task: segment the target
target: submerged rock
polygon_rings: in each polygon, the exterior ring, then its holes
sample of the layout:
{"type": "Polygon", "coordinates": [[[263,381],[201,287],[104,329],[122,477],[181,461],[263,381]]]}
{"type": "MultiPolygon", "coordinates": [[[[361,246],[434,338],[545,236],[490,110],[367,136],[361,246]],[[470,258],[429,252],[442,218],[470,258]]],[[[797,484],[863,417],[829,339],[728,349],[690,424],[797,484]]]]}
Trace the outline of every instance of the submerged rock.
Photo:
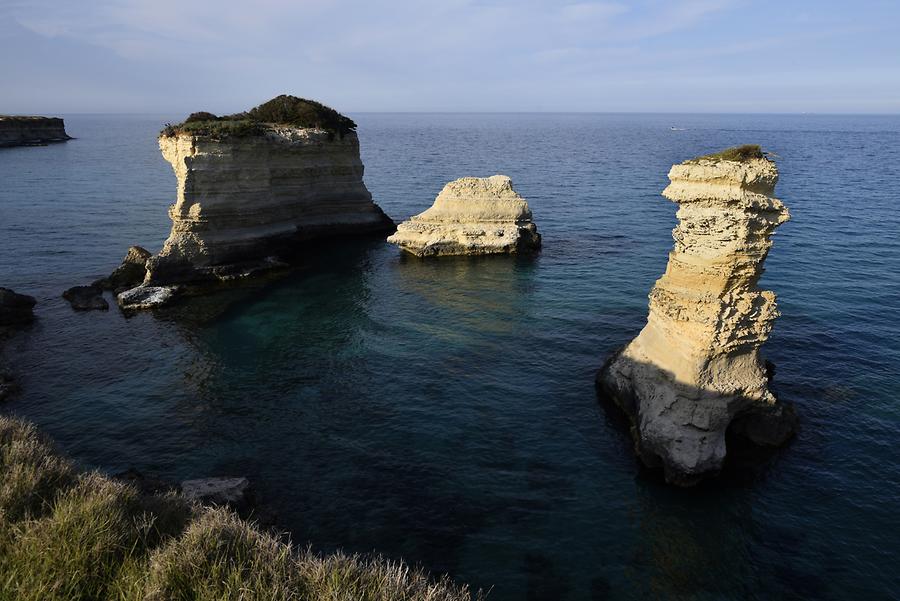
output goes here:
{"type": "Polygon", "coordinates": [[[0,287],[0,326],[9,326],[22,325],[30,323],[34,320],[33,309],[37,301],[32,297],[27,295],[17,293],[10,289],[0,287]]]}
{"type": "Polygon", "coordinates": [[[135,287],[141,284],[147,276],[146,264],[151,255],[149,251],[139,246],[130,246],[120,266],[115,269],[108,277],[97,281],[92,285],[118,293],[135,287]]]}
{"type": "Polygon", "coordinates": [[[181,483],[181,492],[188,498],[205,504],[228,505],[237,508],[245,507],[249,503],[250,483],[246,477],[220,477],[218,478],[209,478],[186,480],[181,483]]]}
{"type": "Polygon", "coordinates": [[[219,273],[235,273],[226,266],[274,258],[284,260],[297,253],[301,242],[321,237],[393,230],[393,223],[374,202],[362,179],[364,171],[354,122],[323,105],[283,95],[246,113],[220,118],[207,113],[193,114],[186,123],[163,130],[158,142],[164,158],[172,164],[177,180],[177,200],[169,211],[174,226],[160,253],[147,261],[148,285],[220,280],[219,273]]]}
{"type": "Polygon", "coordinates": [[[777,179],[777,167],[755,147],[743,147],[674,165],[669,174],[671,182],[662,195],[679,204],[677,226],[673,231],[674,244],[665,273],[651,290],[647,325],[632,342],[610,359],[598,374],[597,385],[630,415],[636,451],[647,465],[663,467],[667,481],[686,486],[720,470],[726,455],[726,431],[736,419],[734,434],[745,434],[759,444],[782,445],[790,436],[796,421],[792,409],[782,406],[769,389],[769,377],[758,349],[768,337],[778,313],[773,292],[757,288],[775,228],[790,218],[787,208],[772,196],[777,179]]]}
{"type": "Polygon", "coordinates": [[[19,391],[19,386],[12,372],[0,364],[0,402],[4,401],[19,391]]]}
{"type": "Polygon", "coordinates": [[[169,303],[175,298],[179,290],[177,286],[139,286],[123,292],[117,295],[117,301],[120,307],[124,310],[142,310],[160,307],[169,303]]]}
{"type": "Polygon", "coordinates": [[[103,289],[95,285],[88,286],[76,286],[67,290],[62,294],[63,298],[69,302],[73,309],[77,311],[98,310],[108,310],[109,306],[108,302],[103,297],[103,289]]]}
{"type": "Polygon", "coordinates": [[[36,116],[8,116],[0,115],[0,147],[42,145],[53,142],[60,142],[73,139],[65,133],[64,122],[62,118],[36,116]]]}
{"type": "Polygon", "coordinates": [[[527,203],[513,188],[509,177],[501,175],[485,178],[465,177],[446,184],[437,197],[432,207],[400,224],[388,241],[417,256],[450,255],[475,255],[529,252],[540,248],[541,241],[527,203]]]}

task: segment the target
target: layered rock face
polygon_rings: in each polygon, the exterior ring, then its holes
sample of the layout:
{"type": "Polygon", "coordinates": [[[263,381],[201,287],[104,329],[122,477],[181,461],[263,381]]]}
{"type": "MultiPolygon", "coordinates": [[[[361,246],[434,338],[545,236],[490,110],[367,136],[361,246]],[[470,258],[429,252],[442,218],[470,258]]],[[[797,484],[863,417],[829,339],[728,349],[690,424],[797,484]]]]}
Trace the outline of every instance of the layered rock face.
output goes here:
{"type": "Polygon", "coordinates": [[[775,164],[761,155],[756,146],[756,152],[742,157],[726,150],[723,156],[738,156],[734,161],[711,155],[673,166],[669,174],[671,182],[662,195],[678,204],[678,225],[673,231],[674,244],[666,271],[651,290],[647,325],[631,343],[610,359],[598,375],[598,385],[630,415],[636,450],[647,465],[664,467],[667,481],[688,485],[721,469],[726,453],[726,430],[737,418],[740,431],[758,444],[779,445],[790,436],[794,420],[793,411],[779,403],[768,388],[768,373],[759,352],[778,315],[774,293],[757,287],[775,228],[789,218],[788,210],[773,194],[778,175],[775,164]]]}
{"type": "Polygon", "coordinates": [[[63,119],[37,116],[0,116],[0,147],[38,145],[54,142],[59,142],[71,139],[66,133],[63,119]]]}
{"type": "Polygon", "coordinates": [[[360,159],[358,137],[351,131],[339,136],[321,129],[261,124],[253,135],[217,137],[183,132],[160,137],[159,145],[166,160],[172,164],[177,180],[177,201],[170,209],[173,226],[161,252],[147,261],[147,284],[154,284],[211,279],[226,280],[245,273],[248,262],[260,261],[268,257],[291,255],[298,242],[332,235],[355,234],[393,230],[394,224],[373,201],[363,181],[363,165],[360,159]]]}
{"type": "Polygon", "coordinates": [[[529,252],[539,248],[541,241],[527,203],[513,188],[509,176],[496,175],[488,178],[465,177],[446,184],[437,197],[432,207],[400,224],[388,241],[417,256],[450,255],[474,255],[529,252]]]}

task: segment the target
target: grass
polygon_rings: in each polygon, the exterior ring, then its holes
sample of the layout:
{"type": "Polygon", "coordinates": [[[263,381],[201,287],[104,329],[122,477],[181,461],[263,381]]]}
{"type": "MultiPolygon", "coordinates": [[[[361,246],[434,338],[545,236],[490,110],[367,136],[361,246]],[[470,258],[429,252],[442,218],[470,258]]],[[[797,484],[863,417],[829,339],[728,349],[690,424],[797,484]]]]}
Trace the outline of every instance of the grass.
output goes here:
{"type": "Polygon", "coordinates": [[[747,162],[751,160],[764,158],[764,154],[760,145],[748,144],[747,145],[735,146],[716,153],[700,156],[686,162],[691,163],[696,163],[702,160],[747,162]]]}
{"type": "Polygon", "coordinates": [[[167,124],[160,135],[166,137],[174,136],[180,133],[186,133],[218,139],[229,137],[242,137],[260,134],[268,125],[283,125],[295,127],[323,129],[329,133],[331,138],[338,134],[341,138],[356,128],[356,124],[349,118],[318,102],[287,95],[280,95],[248,111],[231,115],[220,116],[204,111],[193,113],[183,122],[178,124],[167,124]]]}
{"type": "Polygon", "coordinates": [[[379,557],[338,554],[324,555],[297,549],[236,516],[229,509],[200,507],[173,493],[149,496],[140,494],[134,487],[93,472],[78,472],[70,462],[59,456],[33,426],[17,420],[0,416],[0,600],[35,601],[91,600],[128,601],[223,601],[227,600],[342,601],[461,601],[473,599],[467,589],[446,579],[434,580],[421,571],[379,557]]]}

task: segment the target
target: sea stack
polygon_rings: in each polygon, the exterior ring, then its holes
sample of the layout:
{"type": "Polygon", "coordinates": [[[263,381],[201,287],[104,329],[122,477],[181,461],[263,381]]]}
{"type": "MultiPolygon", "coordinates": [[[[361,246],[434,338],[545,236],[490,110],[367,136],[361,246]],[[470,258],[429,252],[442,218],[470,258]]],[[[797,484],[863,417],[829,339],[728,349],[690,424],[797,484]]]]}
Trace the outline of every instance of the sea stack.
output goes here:
{"type": "Polygon", "coordinates": [[[417,256],[508,254],[528,252],[540,248],[541,240],[526,201],[513,189],[511,179],[503,174],[485,178],[465,177],[446,184],[430,208],[400,224],[388,241],[417,256]]]}
{"type": "Polygon", "coordinates": [[[726,429],[760,445],[777,446],[788,440],[796,420],[792,408],[779,402],[769,389],[769,371],[759,353],[778,315],[774,293],[757,287],[775,228],[790,218],[787,208],[773,194],[778,175],[775,163],[765,157],[758,146],[744,146],[701,157],[673,166],[663,195],[679,205],[677,226],[673,231],[674,244],[665,273],[651,290],[647,325],[630,344],[610,358],[597,375],[598,388],[620,406],[631,418],[636,451],[646,465],[663,467],[667,481],[688,486],[719,471],[726,456],[726,429]]]}
{"type": "Polygon", "coordinates": [[[177,180],[177,199],[169,212],[174,226],[160,253],[147,260],[147,285],[234,279],[278,265],[298,252],[298,243],[322,237],[392,231],[395,224],[377,207],[364,183],[355,122],[318,102],[282,95],[245,113],[221,117],[208,113],[194,113],[182,124],[167,127],[159,136],[159,145],[165,159],[172,164],[177,180]]]}
{"type": "Polygon", "coordinates": [[[63,118],[36,116],[14,116],[0,115],[0,147],[44,145],[48,143],[65,141],[70,139],[65,130],[63,118]]]}

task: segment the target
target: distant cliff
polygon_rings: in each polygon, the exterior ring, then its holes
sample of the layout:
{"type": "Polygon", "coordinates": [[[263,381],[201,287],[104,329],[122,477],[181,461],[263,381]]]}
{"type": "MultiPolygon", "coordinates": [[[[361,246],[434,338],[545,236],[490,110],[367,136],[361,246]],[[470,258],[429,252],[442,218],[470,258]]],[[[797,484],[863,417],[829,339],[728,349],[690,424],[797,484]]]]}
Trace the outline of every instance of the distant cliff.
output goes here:
{"type": "Polygon", "coordinates": [[[274,258],[284,260],[297,251],[298,242],[329,236],[393,230],[394,224],[373,201],[363,181],[363,169],[354,122],[321,104],[289,96],[280,96],[245,113],[224,117],[197,112],[182,124],[166,127],[158,141],[164,158],[172,164],[177,180],[177,198],[169,212],[174,226],[161,252],[148,261],[148,285],[214,279],[228,279],[246,274],[249,265],[274,258]]]}
{"type": "Polygon", "coordinates": [[[63,118],[32,116],[0,116],[0,147],[31,145],[39,145],[54,142],[62,142],[70,139],[65,130],[63,118]]]}

